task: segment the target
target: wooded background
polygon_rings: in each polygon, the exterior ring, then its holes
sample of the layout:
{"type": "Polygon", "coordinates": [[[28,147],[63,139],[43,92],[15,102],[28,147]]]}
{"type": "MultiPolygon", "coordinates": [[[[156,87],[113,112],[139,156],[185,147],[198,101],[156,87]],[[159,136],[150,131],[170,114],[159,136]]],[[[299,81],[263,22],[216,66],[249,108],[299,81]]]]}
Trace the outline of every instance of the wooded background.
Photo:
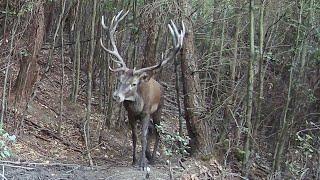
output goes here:
{"type": "MultiPolygon", "coordinates": [[[[18,106],[28,108],[28,104],[35,98],[42,80],[49,79],[53,72],[60,77],[60,100],[57,111],[60,115],[56,120],[57,125],[54,131],[63,136],[62,128],[64,120],[63,111],[67,101],[73,103],[86,103],[86,115],[82,120],[86,127],[84,131],[88,151],[98,139],[91,138],[90,133],[118,127],[124,126],[124,110],[112,101],[112,93],[116,86],[116,76],[109,71],[110,55],[106,54],[100,46],[100,37],[107,44],[109,38],[101,26],[101,15],[105,16],[108,25],[113,16],[122,9],[131,11],[121,23],[116,34],[119,51],[129,67],[144,67],[156,64],[172,45],[167,25],[171,19],[178,24],[183,20],[187,30],[182,50],[176,59],[154,74],[165,87],[165,118],[175,119],[179,126],[176,130],[182,138],[190,137],[188,152],[192,155],[204,157],[214,155],[226,166],[231,166],[235,160],[240,164],[233,168],[247,176],[257,164],[268,172],[269,177],[286,177],[320,179],[320,45],[320,0],[201,0],[197,1],[173,0],[132,1],[78,0],[0,0],[0,75],[2,84],[1,115],[1,126],[6,123],[12,108],[18,106]],[[97,112],[104,115],[102,129],[91,128],[90,115],[97,112]],[[20,67],[15,72],[11,67],[20,67]]],[[[23,123],[13,119],[18,129],[23,123]]]]}

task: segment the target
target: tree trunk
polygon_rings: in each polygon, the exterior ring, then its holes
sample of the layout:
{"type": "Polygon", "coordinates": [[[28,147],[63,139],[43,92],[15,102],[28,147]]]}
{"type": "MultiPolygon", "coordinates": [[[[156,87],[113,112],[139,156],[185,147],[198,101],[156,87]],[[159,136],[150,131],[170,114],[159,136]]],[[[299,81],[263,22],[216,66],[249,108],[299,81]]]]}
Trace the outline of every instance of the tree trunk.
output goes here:
{"type": "Polygon", "coordinates": [[[30,23],[28,28],[31,31],[26,31],[28,34],[24,37],[27,37],[26,42],[28,45],[27,49],[27,53],[20,61],[20,68],[17,79],[14,86],[15,97],[15,101],[18,102],[25,96],[28,96],[31,92],[33,86],[37,80],[39,71],[39,67],[37,63],[37,58],[43,43],[44,34],[45,30],[44,23],[44,10],[43,3],[44,2],[40,1],[35,4],[35,9],[30,16],[35,16],[30,23]]]}
{"type": "Polygon", "coordinates": [[[264,75],[263,71],[264,67],[263,68],[264,56],[264,51],[263,53],[264,45],[264,19],[265,1],[263,0],[260,5],[259,24],[259,61],[258,84],[259,82],[258,87],[259,87],[257,105],[257,117],[255,123],[254,121],[254,125],[253,134],[256,135],[258,131],[260,125],[261,119],[261,113],[262,115],[261,108],[263,99],[264,85],[264,75]]]}
{"type": "Polygon", "coordinates": [[[186,33],[184,41],[184,45],[181,54],[181,65],[182,79],[184,100],[185,114],[186,124],[188,133],[190,140],[189,145],[191,154],[195,153],[205,147],[204,136],[203,123],[199,120],[202,113],[198,111],[203,107],[202,102],[201,91],[199,81],[200,83],[199,75],[195,72],[198,68],[198,66],[195,55],[194,36],[192,23],[189,18],[184,18],[191,14],[190,7],[187,1],[180,0],[180,5],[184,13],[182,17],[186,27],[186,33]]]}
{"type": "Polygon", "coordinates": [[[75,15],[75,24],[76,28],[74,37],[73,38],[75,42],[74,49],[73,61],[72,78],[72,85],[71,92],[70,96],[71,102],[76,103],[77,101],[78,94],[79,90],[80,72],[81,51],[81,44],[80,40],[82,24],[82,0],[78,0],[75,15]]]}
{"type": "Polygon", "coordinates": [[[92,77],[93,61],[95,49],[96,42],[95,39],[95,24],[96,14],[97,0],[94,0],[93,3],[92,17],[91,24],[91,33],[90,50],[90,54],[88,62],[88,67],[87,74],[88,78],[87,93],[87,103],[86,120],[84,124],[85,124],[85,135],[87,155],[88,155],[90,166],[93,166],[93,164],[90,151],[90,126],[91,106],[92,102],[92,77]]]}
{"type": "Polygon", "coordinates": [[[250,16],[250,58],[248,64],[247,86],[247,90],[246,111],[246,122],[245,127],[246,125],[245,136],[245,142],[244,146],[245,156],[243,162],[243,172],[246,177],[248,176],[249,170],[249,160],[251,151],[252,135],[252,122],[251,124],[252,116],[252,112],[253,106],[252,108],[253,102],[253,83],[254,75],[253,64],[255,59],[254,44],[254,0],[250,0],[249,12],[250,16]]]}
{"type": "MultiPolygon", "coordinates": [[[[239,53],[238,54],[239,49],[240,48],[238,48],[241,25],[241,20],[242,16],[241,16],[238,7],[235,12],[237,16],[236,21],[236,28],[234,38],[234,43],[233,60],[234,61],[230,62],[230,70],[231,88],[230,92],[232,97],[230,101],[229,100],[229,105],[234,106],[235,102],[236,96],[233,91],[235,90],[236,78],[236,70],[239,53]]],[[[239,123],[237,124],[236,135],[236,142],[237,146],[240,144],[241,132],[239,125],[239,123]]]]}
{"type": "MultiPolygon", "coordinates": [[[[225,97],[222,92],[228,91],[227,84],[226,85],[225,65],[226,63],[223,56],[223,51],[225,50],[224,46],[225,46],[224,40],[225,42],[225,32],[227,20],[223,20],[222,25],[222,29],[220,41],[219,60],[218,64],[217,81],[216,96],[217,104],[220,104],[221,99],[224,99],[225,97]]],[[[218,142],[222,142],[227,134],[227,132],[231,116],[229,112],[228,104],[224,104],[224,112],[222,124],[219,124],[221,131],[220,136],[219,134],[218,142]]],[[[226,19],[227,15],[227,7],[224,7],[223,18],[224,19],[226,19]]],[[[233,89],[230,89],[229,96],[233,95],[231,94],[233,89]]],[[[231,97],[229,102],[233,102],[231,97]]]]}
{"type": "Polygon", "coordinates": [[[304,5],[305,5],[303,1],[300,1],[300,4],[298,5],[299,11],[298,23],[296,39],[296,45],[295,43],[296,48],[294,52],[294,57],[292,60],[290,70],[288,89],[287,97],[286,102],[283,113],[283,117],[281,122],[280,125],[280,131],[277,140],[275,149],[273,162],[272,166],[273,172],[280,171],[284,149],[284,148],[287,143],[289,134],[289,127],[292,123],[289,122],[289,120],[293,121],[295,114],[295,110],[297,107],[297,105],[293,105],[295,101],[296,96],[295,98],[294,92],[296,88],[295,77],[295,73],[296,69],[299,69],[297,63],[301,58],[301,52],[304,48],[300,46],[304,46],[303,41],[300,40],[306,37],[303,36],[304,33],[302,21],[303,21],[304,5]]]}
{"type": "Polygon", "coordinates": [[[46,71],[49,71],[50,67],[52,63],[52,57],[54,52],[56,41],[56,39],[58,35],[61,24],[61,23],[63,20],[64,12],[65,14],[66,4],[67,0],[62,0],[61,3],[62,3],[62,7],[58,22],[57,21],[57,25],[54,35],[53,40],[53,44],[52,44],[49,52],[47,68],[46,67],[46,71]]]}
{"type": "Polygon", "coordinates": [[[219,103],[221,99],[224,99],[219,95],[223,94],[220,92],[223,92],[223,80],[225,72],[224,70],[225,64],[223,57],[224,45],[225,38],[225,34],[226,24],[227,20],[225,20],[227,15],[227,9],[225,6],[224,10],[223,15],[222,30],[221,29],[220,44],[219,57],[217,74],[216,83],[216,101],[219,103]]]}
{"type": "Polygon", "coordinates": [[[142,67],[147,67],[152,66],[157,63],[156,58],[156,47],[157,31],[158,29],[157,28],[155,19],[156,9],[155,9],[151,12],[146,14],[145,17],[145,22],[143,23],[144,29],[146,29],[146,36],[147,41],[145,45],[144,55],[144,59],[142,63],[142,67]]]}
{"type": "MultiPolygon", "coordinates": [[[[7,86],[9,77],[10,69],[11,65],[10,67],[12,56],[8,56],[8,59],[6,68],[4,81],[2,95],[1,111],[0,122],[0,129],[2,129],[4,117],[5,112],[6,114],[7,99],[9,96],[7,98],[7,91],[10,91],[7,86]]],[[[14,23],[11,33],[10,48],[10,55],[11,55],[14,49],[14,42],[17,29],[18,25],[20,22],[20,16],[18,16],[18,18],[14,23]]]]}
{"type": "Polygon", "coordinates": [[[61,24],[61,31],[60,29],[61,37],[61,77],[60,94],[60,115],[58,125],[58,129],[57,131],[60,136],[61,134],[63,118],[63,109],[64,103],[63,105],[64,95],[64,90],[63,92],[64,84],[65,79],[64,81],[65,72],[64,69],[65,64],[64,45],[64,36],[63,38],[64,33],[63,28],[64,30],[64,21],[62,21],[61,24]]]}

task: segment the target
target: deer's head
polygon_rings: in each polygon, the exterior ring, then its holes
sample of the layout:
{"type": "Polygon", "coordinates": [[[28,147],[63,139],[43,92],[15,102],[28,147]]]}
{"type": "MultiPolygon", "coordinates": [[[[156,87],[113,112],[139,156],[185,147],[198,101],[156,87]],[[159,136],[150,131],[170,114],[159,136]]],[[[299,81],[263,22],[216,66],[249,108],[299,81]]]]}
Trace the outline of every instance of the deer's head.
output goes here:
{"type": "Polygon", "coordinates": [[[147,73],[137,74],[136,74],[134,69],[127,69],[127,70],[120,72],[118,80],[119,80],[118,84],[118,88],[114,91],[113,96],[114,99],[119,102],[123,102],[125,100],[131,101],[135,101],[135,99],[137,96],[139,92],[139,88],[141,84],[146,82],[149,81],[150,77],[147,73]]]}
{"type": "Polygon", "coordinates": [[[128,101],[135,101],[135,97],[140,94],[139,89],[141,83],[145,83],[149,81],[151,77],[149,72],[159,68],[166,64],[170,60],[174,58],[181,48],[183,43],[183,39],[185,35],[185,27],[182,21],[182,30],[178,30],[175,24],[171,20],[168,27],[173,39],[173,47],[170,52],[166,58],[162,58],[159,63],[153,66],[142,68],[137,70],[128,68],[122,57],[120,55],[117,49],[114,35],[117,27],[120,21],[124,19],[124,17],[128,14],[128,10],[124,15],[122,10],[115,16],[114,16],[108,29],[104,22],[104,15],[101,22],[103,28],[108,30],[111,43],[113,50],[107,49],[104,45],[102,39],[99,40],[103,49],[117,58],[118,60],[112,59],[117,65],[118,63],[119,68],[114,69],[109,66],[110,71],[114,72],[118,72],[119,76],[119,85],[117,90],[113,94],[113,98],[119,102],[128,101]]]}

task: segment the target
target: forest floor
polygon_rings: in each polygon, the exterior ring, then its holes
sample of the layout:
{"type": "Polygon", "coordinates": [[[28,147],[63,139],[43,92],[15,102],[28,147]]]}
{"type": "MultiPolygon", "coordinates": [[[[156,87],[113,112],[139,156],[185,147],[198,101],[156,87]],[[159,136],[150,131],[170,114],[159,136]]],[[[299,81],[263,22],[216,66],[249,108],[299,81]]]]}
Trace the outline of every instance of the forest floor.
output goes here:
{"type": "MultiPolygon", "coordinates": [[[[37,84],[37,90],[27,109],[25,104],[13,106],[13,97],[9,97],[9,105],[4,124],[7,133],[17,135],[17,141],[9,146],[13,152],[13,156],[5,161],[0,162],[3,169],[2,174],[6,179],[146,179],[147,173],[139,170],[139,168],[131,166],[131,132],[124,122],[120,123],[126,127],[114,125],[117,128],[104,129],[100,145],[96,140],[99,135],[99,131],[102,127],[104,116],[98,106],[98,92],[94,91],[93,96],[93,105],[91,122],[90,126],[91,130],[91,138],[93,146],[90,150],[94,165],[90,168],[85,149],[85,143],[83,135],[83,122],[85,117],[86,91],[86,82],[85,67],[81,67],[82,71],[80,87],[81,87],[77,104],[70,103],[68,99],[70,92],[72,80],[71,78],[72,64],[69,58],[66,58],[65,71],[65,84],[63,88],[63,114],[62,119],[61,136],[56,132],[60,120],[61,68],[60,58],[58,55],[54,56],[53,65],[48,73],[43,74],[46,64],[45,58],[48,54],[48,50],[43,50],[39,60],[41,80],[37,84]]],[[[150,179],[170,179],[170,175],[174,179],[195,179],[197,178],[208,179],[221,176],[222,167],[213,157],[205,162],[192,158],[181,158],[181,156],[175,156],[169,160],[160,148],[155,165],[150,166],[150,170],[148,174],[150,179]]],[[[13,64],[11,71],[12,85],[17,75],[19,66],[18,59],[13,64]]],[[[178,127],[178,119],[174,119],[168,123],[171,129],[178,127]]],[[[3,88],[4,73],[0,72],[1,93],[3,88]]],[[[236,174],[231,172],[226,179],[235,179],[236,174]]],[[[1,69],[6,66],[2,61],[1,69]]]]}

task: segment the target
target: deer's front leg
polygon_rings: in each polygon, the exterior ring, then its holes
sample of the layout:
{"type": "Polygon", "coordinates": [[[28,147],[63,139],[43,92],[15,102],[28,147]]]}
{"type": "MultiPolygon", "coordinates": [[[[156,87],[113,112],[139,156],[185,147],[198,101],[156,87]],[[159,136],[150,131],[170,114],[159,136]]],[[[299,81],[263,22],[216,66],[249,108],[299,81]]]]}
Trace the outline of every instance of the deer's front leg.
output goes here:
{"type": "Polygon", "coordinates": [[[142,170],[146,170],[146,158],[147,142],[148,126],[149,125],[150,117],[151,116],[147,115],[143,118],[142,123],[142,133],[141,140],[142,148],[140,162],[140,166],[142,170]]]}
{"type": "Polygon", "coordinates": [[[136,151],[137,135],[137,129],[136,122],[132,116],[133,115],[128,115],[129,122],[132,132],[132,138],[133,152],[132,159],[133,157],[132,165],[136,165],[136,151]]]}

